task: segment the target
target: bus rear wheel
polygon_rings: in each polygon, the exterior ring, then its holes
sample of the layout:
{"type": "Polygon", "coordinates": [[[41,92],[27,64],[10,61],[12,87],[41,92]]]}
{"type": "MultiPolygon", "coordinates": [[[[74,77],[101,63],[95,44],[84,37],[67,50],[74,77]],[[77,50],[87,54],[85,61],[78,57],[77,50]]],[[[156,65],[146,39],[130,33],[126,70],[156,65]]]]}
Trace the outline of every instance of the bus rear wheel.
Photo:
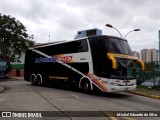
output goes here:
{"type": "Polygon", "coordinates": [[[33,85],[37,85],[36,75],[34,74],[32,74],[30,78],[31,84],[33,85]]]}
{"type": "Polygon", "coordinates": [[[37,84],[40,86],[42,86],[43,82],[42,84],[42,76],[39,74],[38,73],[36,80],[37,80],[37,84]]]}

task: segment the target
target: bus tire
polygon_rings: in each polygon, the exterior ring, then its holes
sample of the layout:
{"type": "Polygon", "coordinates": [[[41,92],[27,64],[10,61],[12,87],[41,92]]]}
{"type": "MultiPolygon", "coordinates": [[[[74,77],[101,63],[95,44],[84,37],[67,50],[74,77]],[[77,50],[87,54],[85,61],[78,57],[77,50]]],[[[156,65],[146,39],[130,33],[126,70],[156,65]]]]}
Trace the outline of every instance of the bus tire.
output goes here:
{"type": "Polygon", "coordinates": [[[30,78],[30,80],[32,85],[37,85],[37,81],[36,76],[35,74],[32,74],[30,78]]]}
{"type": "Polygon", "coordinates": [[[88,94],[91,93],[91,86],[89,80],[85,79],[81,81],[81,88],[83,92],[88,94]]]}
{"type": "Polygon", "coordinates": [[[41,74],[37,74],[37,78],[36,78],[38,86],[42,86],[43,85],[43,81],[41,80],[43,80],[41,74]]]}

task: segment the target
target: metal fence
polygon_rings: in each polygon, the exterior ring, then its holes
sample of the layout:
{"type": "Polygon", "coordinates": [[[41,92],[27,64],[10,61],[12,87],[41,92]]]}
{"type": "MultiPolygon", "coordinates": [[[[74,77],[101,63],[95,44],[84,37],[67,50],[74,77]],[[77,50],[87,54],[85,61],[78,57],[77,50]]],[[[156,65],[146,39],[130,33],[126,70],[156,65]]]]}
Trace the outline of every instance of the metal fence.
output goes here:
{"type": "Polygon", "coordinates": [[[153,88],[160,88],[160,70],[158,62],[154,62],[150,63],[145,63],[145,70],[143,71],[140,69],[141,67],[142,66],[138,65],[136,73],[137,79],[137,86],[141,86],[142,83],[146,81],[153,80],[154,84],[153,88]],[[159,82],[156,86],[156,82],[157,80],[155,79],[159,79],[159,82]]]}

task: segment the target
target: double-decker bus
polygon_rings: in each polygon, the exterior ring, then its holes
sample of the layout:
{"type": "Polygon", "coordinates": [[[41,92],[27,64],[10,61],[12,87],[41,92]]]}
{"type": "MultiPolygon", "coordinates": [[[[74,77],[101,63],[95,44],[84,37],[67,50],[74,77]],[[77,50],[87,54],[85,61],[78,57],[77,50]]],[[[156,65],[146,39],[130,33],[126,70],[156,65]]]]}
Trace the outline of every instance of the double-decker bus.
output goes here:
{"type": "Polygon", "coordinates": [[[117,37],[105,35],[93,35],[95,36],[90,36],[69,41],[58,42],[54,43],[46,44],[34,47],[26,51],[25,59],[24,80],[29,81],[34,85],[41,85],[50,83],[63,85],[67,85],[71,87],[75,87],[81,89],[85,92],[89,92],[96,88],[104,92],[114,92],[119,91],[132,90],[136,88],[136,71],[137,63],[141,64],[141,69],[144,70],[144,63],[140,60],[136,59],[133,55],[127,40],[117,37]]]}

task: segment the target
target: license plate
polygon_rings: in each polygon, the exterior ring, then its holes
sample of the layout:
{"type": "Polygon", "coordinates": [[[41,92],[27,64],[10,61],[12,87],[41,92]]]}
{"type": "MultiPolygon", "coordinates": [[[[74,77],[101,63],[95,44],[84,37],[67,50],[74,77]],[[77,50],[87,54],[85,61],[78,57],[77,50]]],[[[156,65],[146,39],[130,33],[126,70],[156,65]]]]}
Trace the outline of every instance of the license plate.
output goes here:
{"type": "Polygon", "coordinates": [[[128,88],[125,88],[125,90],[128,90],[128,88]]]}

